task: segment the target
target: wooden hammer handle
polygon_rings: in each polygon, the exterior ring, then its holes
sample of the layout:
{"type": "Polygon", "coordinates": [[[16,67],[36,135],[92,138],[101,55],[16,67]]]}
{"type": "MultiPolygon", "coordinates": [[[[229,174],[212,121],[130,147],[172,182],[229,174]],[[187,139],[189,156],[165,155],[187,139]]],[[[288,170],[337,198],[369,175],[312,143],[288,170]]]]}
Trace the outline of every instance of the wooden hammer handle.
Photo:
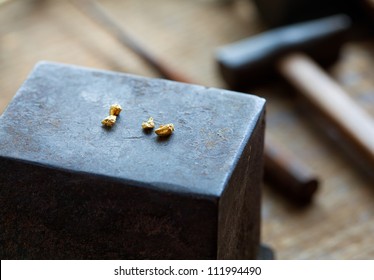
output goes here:
{"type": "Polygon", "coordinates": [[[372,169],[374,169],[374,121],[368,113],[358,106],[346,92],[315,63],[305,55],[299,53],[295,53],[283,57],[278,63],[277,67],[280,72],[298,91],[310,103],[319,111],[331,121],[334,125],[350,142],[356,146],[361,157],[365,158],[369,163],[372,169]]]}
{"type": "Polygon", "coordinates": [[[271,140],[270,136],[266,134],[265,145],[265,168],[264,177],[265,181],[270,183],[270,186],[274,186],[276,190],[287,195],[288,198],[292,199],[300,204],[308,203],[312,200],[313,196],[317,190],[319,184],[318,180],[308,166],[304,165],[299,159],[283,148],[278,146],[275,142],[271,140]]]}

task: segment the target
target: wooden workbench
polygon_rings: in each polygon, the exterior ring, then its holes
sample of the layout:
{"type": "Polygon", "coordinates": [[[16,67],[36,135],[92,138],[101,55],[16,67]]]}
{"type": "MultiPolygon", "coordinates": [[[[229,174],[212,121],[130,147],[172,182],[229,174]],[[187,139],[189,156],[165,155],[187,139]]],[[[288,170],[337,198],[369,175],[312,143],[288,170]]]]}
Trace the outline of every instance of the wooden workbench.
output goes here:
{"type": "MultiPolygon", "coordinates": [[[[262,241],[274,247],[278,259],[374,259],[374,184],[357,171],[352,163],[300,113],[292,99],[279,88],[271,85],[252,93],[268,98],[267,133],[280,143],[286,146],[311,167],[321,179],[322,184],[313,204],[303,208],[296,207],[264,186],[263,207],[262,241]]],[[[48,60],[157,77],[154,73],[130,51],[121,46],[110,36],[67,1],[12,0],[0,5],[0,112],[2,112],[36,62],[40,60],[48,60]]],[[[102,0],[102,4],[125,29],[156,54],[200,84],[215,87],[225,87],[215,68],[213,53],[215,48],[259,32],[264,28],[249,1],[239,0],[233,5],[222,5],[219,1],[187,0],[128,0],[124,1],[102,0]]],[[[352,43],[344,47],[341,61],[330,71],[351,94],[353,98],[374,117],[374,49],[369,41],[361,44],[352,43]]]]}

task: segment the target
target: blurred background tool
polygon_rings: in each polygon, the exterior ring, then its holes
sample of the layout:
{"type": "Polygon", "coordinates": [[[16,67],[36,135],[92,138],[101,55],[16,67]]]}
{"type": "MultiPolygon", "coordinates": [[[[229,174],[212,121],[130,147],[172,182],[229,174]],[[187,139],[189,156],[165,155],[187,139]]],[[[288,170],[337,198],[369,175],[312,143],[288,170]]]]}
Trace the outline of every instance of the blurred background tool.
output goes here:
{"type": "Polygon", "coordinates": [[[223,78],[232,89],[240,90],[252,88],[259,84],[270,81],[279,73],[279,67],[277,67],[279,60],[286,61],[287,56],[292,56],[292,54],[301,52],[311,57],[319,63],[325,66],[329,66],[335,62],[339,56],[339,51],[346,38],[347,33],[350,28],[350,19],[344,15],[339,15],[317,20],[300,23],[274,29],[239,41],[220,48],[216,53],[216,59],[223,78]]]}
{"type": "Polygon", "coordinates": [[[265,172],[264,177],[265,181],[271,184],[275,190],[283,194],[288,198],[294,201],[298,206],[303,206],[311,201],[318,188],[319,181],[306,164],[302,162],[293,155],[291,155],[282,147],[277,146],[274,140],[271,140],[269,135],[266,136],[265,147],[266,151],[265,156],[265,172]]]}
{"type": "Polygon", "coordinates": [[[344,41],[344,36],[350,28],[350,21],[344,14],[292,25],[275,29],[242,41],[221,48],[217,53],[217,59],[222,74],[224,78],[232,88],[242,88],[256,82],[268,80],[273,68],[293,86],[297,89],[299,95],[312,105],[317,114],[322,114],[344,138],[353,150],[358,162],[362,161],[361,165],[368,174],[373,176],[374,164],[374,122],[370,115],[357,105],[342,88],[308,57],[309,56],[324,65],[328,65],[335,61],[338,56],[339,50],[344,41]]]}
{"type": "MultiPolygon", "coordinates": [[[[278,259],[374,259],[374,247],[369,245],[374,243],[374,195],[373,184],[354,170],[351,164],[331,142],[326,140],[305,118],[301,118],[293,100],[284,98],[287,91],[278,82],[270,81],[254,93],[267,97],[267,132],[277,144],[285,146],[302,161],[308,164],[321,178],[324,187],[319,190],[312,207],[301,209],[285,203],[283,197],[265,187],[263,196],[262,233],[263,241],[274,246],[278,259]]],[[[3,110],[37,61],[50,60],[98,68],[129,72],[154,77],[158,75],[129,50],[125,48],[66,1],[47,1],[23,0],[13,0],[0,7],[0,112],[3,110]]],[[[225,88],[225,83],[217,72],[212,53],[218,47],[262,32],[266,28],[252,1],[238,0],[225,6],[202,0],[157,0],[153,1],[139,0],[116,1],[112,0],[101,0],[100,2],[121,27],[135,35],[142,44],[151,43],[152,54],[163,57],[173,67],[181,68],[196,83],[225,88]]],[[[373,39],[360,42],[352,42],[343,46],[341,59],[331,68],[331,74],[344,87],[359,106],[374,117],[374,68],[373,39]]]]}
{"type": "MultiPolygon", "coordinates": [[[[268,143],[265,147],[265,158],[266,172],[265,174],[275,186],[280,186],[285,197],[300,204],[305,204],[311,202],[313,196],[318,187],[318,179],[312,173],[306,165],[301,164],[297,164],[297,159],[290,154],[285,153],[280,146],[275,147],[268,143]],[[298,169],[294,167],[298,165],[298,169]]],[[[149,65],[153,68],[164,78],[181,82],[196,84],[182,74],[175,68],[173,69],[158,57],[154,55],[144,46],[139,43],[122,28],[114,20],[96,1],[88,0],[78,0],[72,2],[88,16],[104,28],[122,44],[126,47],[130,48],[134,52],[149,65]]]]}
{"type": "Polygon", "coordinates": [[[176,69],[172,69],[163,61],[159,58],[154,56],[147,48],[136,41],[134,37],[125,32],[123,28],[121,28],[101,6],[97,1],[91,0],[71,0],[70,2],[77,6],[84,14],[92,18],[95,22],[103,27],[123,45],[129,48],[155,70],[164,78],[181,82],[190,83],[183,75],[179,74],[176,69]]]}

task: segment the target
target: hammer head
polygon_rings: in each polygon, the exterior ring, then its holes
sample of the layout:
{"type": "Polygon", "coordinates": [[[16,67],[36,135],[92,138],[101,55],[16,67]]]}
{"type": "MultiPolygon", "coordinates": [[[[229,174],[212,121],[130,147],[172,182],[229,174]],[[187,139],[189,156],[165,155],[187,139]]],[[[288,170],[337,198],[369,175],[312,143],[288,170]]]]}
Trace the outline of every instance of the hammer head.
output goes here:
{"type": "Polygon", "coordinates": [[[236,89],[244,89],[268,80],[276,73],[274,66],[278,59],[290,53],[299,52],[303,52],[309,55],[322,65],[327,66],[334,62],[338,56],[338,50],[345,40],[344,39],[346,33],[350,27],[350,19],[344,15],[340,15],[275,29],[241,41],[220,48],[216,53],[216,59],[218,63],[221,74],[230,87],[236,89]]]}

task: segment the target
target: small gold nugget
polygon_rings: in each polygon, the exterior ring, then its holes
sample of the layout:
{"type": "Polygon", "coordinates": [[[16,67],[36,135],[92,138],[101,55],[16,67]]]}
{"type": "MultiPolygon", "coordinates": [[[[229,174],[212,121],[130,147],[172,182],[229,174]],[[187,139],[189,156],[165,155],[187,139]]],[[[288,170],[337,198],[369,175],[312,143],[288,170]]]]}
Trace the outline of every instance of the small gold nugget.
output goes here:
{"type": "Polygon", "coordinates": [[[146,130],[147,129],[151,129],[155,127],[154,121],[152,117],[151,117],[147,120],[149,121],[144,121],[142,124],[142,128],[146,130]]]}
{"type": "Polygon", "coordinates": [[[171,122],[170,124],[160,125],[160,127],[155,130],[155,132],[157,135],[162,137],[171,135],[173,133],[174,129],[174,126],[171,122]]]}
{"type": "Polygon", "coordinates": [[[118,104],[114,104],[112,105],[111,106],[109,111],[109,115],[111,115],[118,116],[122,110],[121,106],[118,104]]]}
{"type": "Polygon", "coordinates": [[[106,126],[108,127],[112,127],[115,124],[116,120],[117,117],[115,115],[111,115],[109,116],[104,119],[103,119],[101,123],[106,126]]]}

